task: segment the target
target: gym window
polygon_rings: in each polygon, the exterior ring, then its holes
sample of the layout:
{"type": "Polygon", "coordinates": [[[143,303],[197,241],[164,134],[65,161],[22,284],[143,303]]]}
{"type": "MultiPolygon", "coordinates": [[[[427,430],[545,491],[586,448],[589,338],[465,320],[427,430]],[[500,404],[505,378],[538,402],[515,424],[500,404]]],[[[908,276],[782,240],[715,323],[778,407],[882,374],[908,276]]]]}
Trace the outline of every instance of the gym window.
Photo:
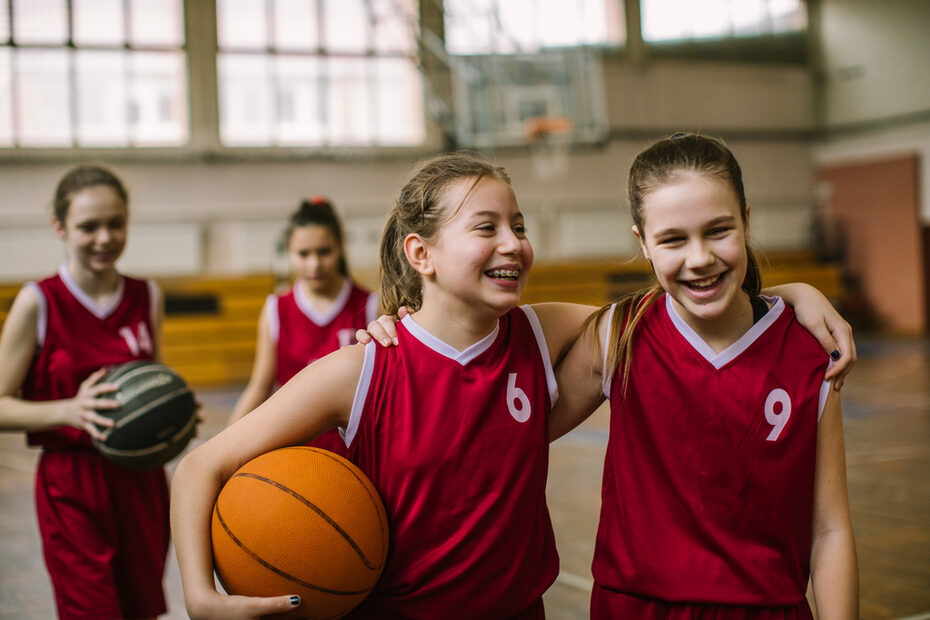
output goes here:
{"type": "Polygon", "coordinates": [[[690,0],[640,0],[642,36],[652,55],[683,56],[705,58],[723,58],[741,60],[764,60],[803,61],[806,56],[805,34],[807,27],[807,8],[804,0],[704,0],[697,2],[690,0]]]}
{"type": "Polygon", "coordinates": [[[551,48],[589,46],[619,47],[625,42],[624,9],[622,0],[443,0],[446,49],[452,55],[531,53],[551,48]]]}
{"type": "Polygon", "coordinates": [[[217,71],[221,144],[232,147],[352,147],[420,145],[425,139],[423,89],[417,61],[418,10],[416,0],[217,0],[217,71]]]}
{"type": "Polygon", "coordinates": [[[184,49],[183,9],[180,0],[0,0],[0,147],[60,148],[81,147],[149,147],[186,145],[189,138],[186,57],[184,49]]]}

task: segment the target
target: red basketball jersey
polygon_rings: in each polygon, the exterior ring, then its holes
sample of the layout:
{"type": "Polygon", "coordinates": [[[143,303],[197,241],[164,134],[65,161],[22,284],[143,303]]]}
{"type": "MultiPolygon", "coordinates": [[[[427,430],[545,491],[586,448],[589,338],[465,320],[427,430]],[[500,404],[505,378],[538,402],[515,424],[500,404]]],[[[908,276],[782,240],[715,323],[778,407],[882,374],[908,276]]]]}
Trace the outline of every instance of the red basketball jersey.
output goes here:
{"type": "MultiPolygon", "coordinates": [[[[75,396],[81,382],[97,369],[137,360],[150,360],[153,356],[153,316],[159,300],[155,283],[121,276],[117,292],[104,306],[98,306],[74,281],[64,264],[55,276],[25,285],[35,288],[40,303],[37,324],[38,352],[22,386],[22,396],[25,400],[40,401],[64,399],[75,396]]],[[[90,437],[85,431],[65,426],[28,434],[28,443],[56,449],[73,445],[91,445],[90,437]]]]}
{"type": "Polygon", "coordinates": [[[279,385],[283,385],[308,364],[342,347],[356,342],[355,333],[358,329],[363,329],[377,317],[377,294],[369,292],[346,279],[341,291],[328,311],[322,314],[312,306],[298,281],[286,294],[269,296],[266,315],[269,321],[269,329],[276,346],[276,377],[279,385]]]}
{"type": "Polygon", "coordinates": [[[534,604],[558,574],[558,558],[545,496],[548,462],[548,413],[558,394],[545,341],[535,313],[528,308],[511,310],[488,337],[460,352],[429,334],[408,315],[397,326],[399,345],[391,349],[369,343],[347,433],[350,458],[371,478],[384,500],[390,524],[390,547],[388,563],[377,587],[353,617],[456,618],[508,618],[534,604]]]}
{"type": "Polygon", "coordinates": [[[634,336],[628,388],[624,396],[620,371],[605,389],[611,404],[610,432],[603,480],[602,505],[593,564],[594,581],[607,590],[668,601],[724,605],[765,606],[804,606],[809,570],[817,421],[830,387],[822,380],[829,361],[819,344],[795,319],[793,311],[779,298],[764,317],[726,350],[716,354],[676,313],[667,295],[648,309],[634,336]]]}
{"type": "MultiPolygon", "coordinates": [[[[266,302],[266,315],[271,336],[276,345],[276,380],[279,385],[283,385],[308,364],[344,346],[356,343],[355,332],[364,328],[377,317],[378,295],[365,290],[346,279],[338,297],[326,313],[321,313],[313,307],[299,281],[286,294],[269,296],[266,302]]],[[[306,445],[328,450],[342,456],[346,455],[345,443],[339,431],[334,429],[325,433],[306,445]]]]}

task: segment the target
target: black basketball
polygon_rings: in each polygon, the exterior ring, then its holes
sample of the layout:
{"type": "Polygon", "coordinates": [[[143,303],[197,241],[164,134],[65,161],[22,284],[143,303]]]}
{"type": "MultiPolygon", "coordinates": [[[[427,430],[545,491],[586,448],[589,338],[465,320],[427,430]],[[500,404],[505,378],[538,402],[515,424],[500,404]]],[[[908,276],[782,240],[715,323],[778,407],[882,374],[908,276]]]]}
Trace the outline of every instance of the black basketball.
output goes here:
{"type": "Polygon", "coordinates": [[[119,390],[105,396],[120,402],[119,408],[97,412],[116,421],[111,429],[101,429],[107,434],[104,440],[93,439],[96,447],[105,457],[127,468],[139,470],[157,469],[179,454],[194,435],[197,422],[197,407],[192,390],[180,375],[165,365],[146,361],[136,361],[114,367],[99,382],[119,385],[119,390]]]}

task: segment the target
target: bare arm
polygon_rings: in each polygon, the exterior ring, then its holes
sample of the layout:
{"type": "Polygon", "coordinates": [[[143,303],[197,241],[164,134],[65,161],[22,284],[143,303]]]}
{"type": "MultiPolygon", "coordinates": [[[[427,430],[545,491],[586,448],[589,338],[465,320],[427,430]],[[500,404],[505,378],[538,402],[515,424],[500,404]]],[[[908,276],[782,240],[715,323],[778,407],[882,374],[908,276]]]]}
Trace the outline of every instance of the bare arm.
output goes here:
{"type": "Polygon", "coordinates": [[[257,328],[257,336],[256,353],[250,378],[248,384],[235,405],[229,420],[227,424],[232,424],[257,407],[271,395],[274,387],[276,368],[276,347],[271,335],[267,315],[268,309],[267,304],[261,311],[257,328]]]}
{"type": "Polygon", "coordinates": [[[28,372],[38,345],[37,336],[37,326],[39,311],[39,302],[36,291],[24,286],[15,299],[0,335],[0,430],[13,431],[37,431],[65,425],[85,430],[94,437],[103,438],[94,424],[104,427],[112,426],[113,421],[96,413],[96,409],[117,408],[118,402],[102,397],[116,388],[110,384],[98,384],[99,379],[105,374],[106,369],[99,369],[88,377],[80,386],[75,398],[50,401],[34,402],[24,400],[18,397],[21,386],[28,372]]]}
{"type": "Polygon", "coordinates": [[[858,567],[848,502],[843,431],[840,397],[837,391],[832,389],[818,425],[812,548],[811,560],[813,591],[818,618],[822,620],[859,618],[859,604],[858,567]]]}
{"type": "Polygon", "coordinates": [[[763,294],[782,297],[786,303],[792,306],[800,324],[806,328],[820,343],[824,350],[834,358],[835,365],[825,374],[827,380],[835,377],[834,386],[839,391],[847,374],[852,370],[857,358],[851,327],[836,310],[825,296],[813,286],[802,283],[793,283],[765,288],[763,294]]]}
{"type": "Polygon", "coordinates": [[[215,590],[210,532],[213,505],[225,481],[242,465],[256,456],[281,447],[303,443],[334,427],[347,424],[364,357],[364,346],[356,345],[343,348],[311,364],[252,412],[187,455],[179,464],[172,480],[171,499],[171,530],[181,571],[187,609],[192,618],[254,618],[291,609],[290,597],[252,598],[221,595],[215,590]]]}
{"type": "Polygon", "coordinates": [[[593,324],[588,326],[574,342],[568,352],[555,368],[556,378],[560,388],[559,397],[550,415],[549,426],[549,438],[552,442],[571,430],[588,418],[604,399],[602,384],[603,363],[600,342],[606,327],[602,323],[601,333],[596,332],[593,324]]]}

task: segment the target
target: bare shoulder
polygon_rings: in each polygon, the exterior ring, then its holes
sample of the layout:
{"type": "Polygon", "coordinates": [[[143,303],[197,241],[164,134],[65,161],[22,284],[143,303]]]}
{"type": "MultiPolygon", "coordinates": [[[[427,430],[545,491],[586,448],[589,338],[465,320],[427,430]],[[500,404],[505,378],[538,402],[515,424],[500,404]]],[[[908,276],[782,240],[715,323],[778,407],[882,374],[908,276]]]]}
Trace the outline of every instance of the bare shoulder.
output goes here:
{"type": "Polygon", "coordinates": [[[546,302],[548,303],[532,304],[532,308],[536,314],[550,350],[553,361],[560,359],[577,338],[585,321],[597,308],[593,306],[556,302],[546,302]]]}

